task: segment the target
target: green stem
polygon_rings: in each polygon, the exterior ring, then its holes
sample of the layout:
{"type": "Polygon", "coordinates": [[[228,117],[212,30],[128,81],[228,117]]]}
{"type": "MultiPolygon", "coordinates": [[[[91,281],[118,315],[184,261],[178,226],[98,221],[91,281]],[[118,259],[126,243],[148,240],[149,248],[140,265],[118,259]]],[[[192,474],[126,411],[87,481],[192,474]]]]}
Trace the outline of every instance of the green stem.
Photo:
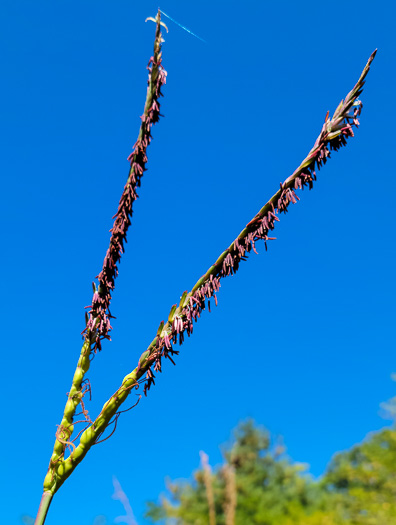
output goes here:
{"type": "Polygon", "coordinates": [[[51,501],[52,501],[53,494],[51,492],[45,491],[42,495],[41,501],[40,504],[34,525],[43,525],[45,521],[51,501]]]}
{"type": "MultiPolygon", "coordinates": [[[[35,525],[43,524],[53,495],[60,487],[83,459],[90,449],[98,440],[112,421],[116,424],[117,411],[139,384],[138,382],[153,363],[156,355],[159,350],[156,345],[158,338],[163,338],[163,332],[172,335],[172,322],[176,315],[181,318],[185,317],[189,299],[210,277],[221,276],[221,270],[224,259],[235,250],[235,241],[221,254],[218,259],[198,281],[189,293],[184,293],[179,304],[172,307],[167,323],[162,322],[156,336],[146,351],[140,357],[138,366],[124,378],[120,387],[104,405],[99,415],[93,423],[81,433],[78,447],[70,442],[71,435],[74,429],[73,424],[73,419],[77,405],[81,402],[82,395],[81,386],[83,378],[89,367],[90,344],[89,339],[85,341],[66,406],[63,420],[58,430],[54,451],[44,483],[44,492],[35,525]],[[66,446],[74,447],[67,459],[63,458],[66,446]]],[[[349,118],[348,113],[361,91],[371,63],[375,55],[375,51],[371,56],[358,82],[353,89],[341,103],[330,120],[327,115],[321,132],[314,146],[296,171],[281,184],[281,188],[263,207],[238,236],[236,242],[245,239],[250,233],[255,231],[257,224],[271,210],[275,211],[278,200],[281,196],[283,190],[294,187],[295,179],[308,167],[314,168],[321,148],[341,133],[340,124],[344,118],[349,118]]],[[[160,30],[160,19],[158,14],[154,56],[160,52],[161,35],[160,30]]],[[[154,60],[152,79],[158,72],[155,67],[156,60],[154,60]]],[[[149,85],[148,94],[148,101],[151,93],[149,85]]]]}
{"type": "MultiPolygon", "coordinates": [[[[165,330],[171,337],[172,333],[172,323],[175,316],[185,317],[189,298],[212,276],[220,275],[223,261],[227,255],[234,250],[234,242],[221,254],[218,259],[198,281],[189,293],[184,293],[178,306],[173,304],[167,323],[161,323],[156,336],[145,352],[140,357],[138,366],[124,378],[120,387],[104,405],[100,413],[96,419],[81,435],[79,443],[67,459],[61,458],[57,465],[57,482],[56,491],[60,487],[86,455],[91,447],[96,443],[110,423],[116,415],[119,409],[129,396],[138,386],[140,380],[153,363],[155,354],[158,350],[156,344],[158,338],[162,338],[165,330]]],[[[283,188],[294,188],[294,180],[309,166],[314,167],[318,153],[322,145],[327,143],[341,132],[337,127],[339,119],[346,118],[349,110],[359,94],[371,63],[375,55],[375,51],[371,56],[357,84],[337,109],[332,119],[326,119],[321,132],[311,151],[294,173],[282,184],[282,188],[270,199],[237,237],[238,241],[243,239],[251,232],[255,230],[258,221],[262,219],[267,212],[275,209],[283,188]]],[[[51,474],[49,470],[48,479],[49,483],[51,474]]]]}
{"type": "Polygon", "coordinates": [[[58,482],[57,470],[62,459],[67,445],[71,446],[70,441],[71,436],[74,430],[74,419],[76,408],[81,402],[83,396],[82,385],[84,377],[90,366],[90,353],[91,347],[88,334],[86,339],[83,344],[75,372],[73,377],[72,384],[65,407],[61,423],[58,428],[53,451],[50,462],[47,474],[44,481],[44,490],[54,494],[57,489],[57,480],[58,482]]]}

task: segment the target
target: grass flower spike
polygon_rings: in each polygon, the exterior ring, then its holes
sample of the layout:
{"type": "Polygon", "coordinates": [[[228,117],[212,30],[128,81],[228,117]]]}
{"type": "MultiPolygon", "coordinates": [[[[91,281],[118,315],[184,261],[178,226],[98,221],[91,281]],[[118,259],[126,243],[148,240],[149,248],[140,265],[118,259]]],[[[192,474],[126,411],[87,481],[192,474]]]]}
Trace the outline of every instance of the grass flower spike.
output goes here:
{"type": "MultiPolygon", "coordinates": [[[[56,433],[55,444],[44,483],[44,491],[35,524],[40,525],[44,523],[52,497],[84,458],[92,446],[100,442],[105,431],[112,425],[114,432],[122,406],[132,391],[139,390],[141,385],[146,396],[155,379],[155,374],[162,371],[162,359],[168,359],[174,364],[174,356],[179,353],[174,344],[182,345],[186,336],[192,335],[194,326],[207,306],[210,312],[211,299],[217,304],[217,295],[223,278],[235,274],[252,251],[257,253],[255,246],[258,241],[263,241],[266,249],[281,213],[286,213],[290,204],[299,201],[298,191],[307,187],[312,190],[318,172],[330,157],[332,151],[336,151],[347,144],[347,140],[354,135],[353,128],[359,125],[358,118],[362,109],[362,103],[359,99],[365,80],[376,52],[372,53],[356,85],[339,105],[331,119],[328,114],[313,147],[294,173],[284,180],[277,191],[264,205],[208,270],[200,278],[189,292],[183,292],[179,304],[173,305],[166,320],[161,321],[155,337],[137,361],[135,368],[124,377],[119,388],[107,401],[93,422],[90,417],[83,401],[84,395],[90,392],[90,385],[85,376],[93,356],[102,349],[102,340],[110,339],[111,319],[110,304],[121,257],[124,251],[128,229],[131,224],[132,208],[147,164],[147,148],[151,141],[151,128],[159,120],[161,88],[166,81],[166,73],[162,66],[160,10],[154,20],[156,24],[154,53],[148,64],[149,73],[147,95],[138,138],[128,159],[130,166],[129,174],[115,215],[108,249],[104,259],[103,266],[93,286],[93,296],[91,305],[87,307],[85,328],[82,333],[84,340],[61,422],[56,433]],[[74,436],[76,423],[85,424],[84,428],[74,436]],[[80,414],[75,413],[80,404],[80,414]]],[[[233,520],[235,503],[230,496],[229,511],[229,522],[233,520]]],[[[231,472],[230,485],[235,482],[231,472]]]]}
{"type": "Polygon", "coordinates": [[[86,317],[86,326],[83,332],[84,340],[61,423],[58,427],[55,443],[44,485],[44,491],[36,520],[36,525],[44,523],[52,497],[74,468],[73,455],[76,449],[74,442],[80,435],[71,440],[75,424],[82,422],[88,424],[92,422],[84,405],[83,396],[90,391],[90,385],[85,375],[89,368],[93,355],[102,348],[101,343],[102,339],[110,339],[109,333],[111,329],[110,321],[111,317],[110,308],[111,296],[118,273],[118,264],[124,251],[127,232],[131,222],[133,202],[138,198],[137,191],[146,167],[147,157],[146,152],[151,140],[151,127],[159,121],[161,88],[166,81],[166,72],[162,65],[160,12],[157,18],[153,57],[151,57],[148,66],[149,75],[146,100],[138,138],[128,159],[130,163],[129,175],[122,194],[111,232],[110,244],[104,259],[102,270],[98,276],[98,286],[93,282],[93,299],[86,317]],[[78,405],[81,405],[82,421],[74,421],[78,405]],[[69,463],[65,464],[64,456],[68,448],[70,452],[69,463]]]}

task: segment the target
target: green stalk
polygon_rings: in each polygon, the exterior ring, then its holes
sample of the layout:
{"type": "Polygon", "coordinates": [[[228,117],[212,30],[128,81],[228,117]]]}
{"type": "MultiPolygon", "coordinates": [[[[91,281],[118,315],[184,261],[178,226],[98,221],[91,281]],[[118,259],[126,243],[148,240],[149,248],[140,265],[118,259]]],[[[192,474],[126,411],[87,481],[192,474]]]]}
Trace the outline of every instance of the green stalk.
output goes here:
{"type": "Polygon", "coordinates": [[[65,407],[63,417],[56,434],[56,439],[47,474],[44,481],[44,493],[49,492],[53,494],[56,492],[58,478],[56,470],[64,455],[65,450],[68,445],[72,447],[70,440],[72,434],[74,430],[74,426],[73,422],[76,409],[83,397],[82,384],[84,377],[90,366],[90,359],[91,345],[87,334],[87,337],[83,344],[75,372],[73,377],[72,384],[65,407]]]}
{"type": "MultiPolygon", "coordinates": [[[[374,52],[369,59],[367,64],[354,88],[340,104],[330,120],[327,115],[325,122],[313,148],[292,175],[285,180],[281,187],[261,209],[242,231],[237,238],[220,256],[217,260],[197,282],[189,293],[184,293],[178,306],[173,305],[166,323],[161,322],[157,335],[147,349],[141,356],[137,367],[123,379],[121,386],[104,405],[96,420],[81,434],[79,445],[74,449],[66,460],[61,458],[56,467],[56,483],[55,492],[59,488],[83,459],[90,449],[99,439],[130,394],[132,390],[139,388],[139,381],[152,365],[157,354],[162,347],[157,347],[158,338],[163,339],[165,333],[173,337],[172,330],[173,319],[178,316],[183,320],[186,316],[189,299],[212,277],[220,275],[224,259],[235,250],[235,242],[246,238],[250,233],[255,231],[258,222],[270,211],[276,209],[278,201],[285,189],[293,188],[297,177],[301,175],[309,166],[313,169],[318,160],[318,153],[323,150],[323,146],[341,134],[343,129],[340,125],[347,115],[352,106],[357,102],[357,98],[361,92],[364,81],[376,52],[374,52]]],[[[46,478],[45,486],[52,487],[52,471],[49,471],[46,478]]]]}
{"type": "Polygon", "coordinates": [[[42,495],[41,501],[40,504],[34,525],[43,525],[45,521],[51,501],[52,501],[53,494],[51,492],[45,491],[42,495]]]}
{"type": "MultiPolygon", "coordinates": [[[[361,104],[357,100],[362,88],[371,63],[375,55],[375,51],[371,56],[356,85],[338,107],[330,121],[327,116],[320,134],[309,154],[293,174],[285,180],[280,189],[270,199],[208,270],[197,282],[189,293],[184,293],[179,304],[173,306],[166,323],[161,323],[156,336],[148,348],[141,356],[137,367],[124,378],[120,387],[105,404],[95,421],[82,432],[77,448],[70,440],[74,429],[73,421],[77,407],[82,402],[84,377],[89,368],[93,333],[87,333],[79,358],[61,423],[58,429],[53,452],[47,474],[44,481],[44,489],[35,525],[42,525],[45,520],[52,497],[83,459],[93,445],[97,442],[118,412],[120,407],[126,400],[133,389],[139,388],[139,381],[150,368],[163,349],[165,337],[173,337],[172,328],[176,316],[184,321],[187,317],[190,299],[213,277],[222,278],[223,261],[229,256],[235,255],[237,243],[246,239],[257,230],[258,223],[270,212],[274,213],[285,190],[294,189],[297,178],[307,170],[313,170],[316,162],[318,166],[327,159],[320,157],[326,144],[339,136],[345,129],[344,119],[348,118],[348,112],[354,104],[361,104]],[[67,447],[73,449],[67,459],[63,458],[67,447]]],[[[153,95],[153,86],[158,74],[157,59],[161,48],[160,15],[159,11],[156,20],[157,25],[154,49],[154,62],[145,105],[145,116],[150,107],[153,95]]],[[[138,136],[141,137],[144,123],[144,119],[138,136]]]]}

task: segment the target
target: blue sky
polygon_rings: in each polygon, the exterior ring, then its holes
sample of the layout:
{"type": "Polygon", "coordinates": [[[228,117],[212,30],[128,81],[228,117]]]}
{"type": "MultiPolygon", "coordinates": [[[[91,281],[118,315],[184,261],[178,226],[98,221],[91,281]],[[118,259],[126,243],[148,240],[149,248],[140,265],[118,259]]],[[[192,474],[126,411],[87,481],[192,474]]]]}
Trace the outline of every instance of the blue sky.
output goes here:
{"type": "MultiPolygon", "coordinates": [[[[379,417],[379,403],[395,395],[394,324],[395,312],[394,231],[396,215],[391,190],[394,174],[395,7],[392,2],[359,3],[219,1],[193,3],[168,0],[159,7],[205,40],[206,45],[166,19],[170,31],[163,46],[163,64],[168,73],[161,110],[165,117],[154,127],[148,162],[112,304],[113,339],[93,361],[89,374],[94,394],[88,410],[93,417],[136,362],[183,291],[194,284],[308,153],[319,133],[327,110],[333,111],[355,83],[372,50],[379,49],[364,90],[361,126],[353,139],[321,171],[313,191],[300,194],[301,199],[279,223],[268,253],[258,244],[259,255],[252,255],[235,277],[223,280],[218,307],[204,314],[173,366],[168,363],[146,400],[121,418],[113,438],[95,447],[54,498],[47,525],[70,523],[65,514],[72,509],[74,525],[90,525],[99,513],[111,522],[123,509],[111,498],[113,474],[118,478],[141,525],[146,500],[156,499],[164,487],[164,477],[187,477],[198,466],[200,449],[208,453],[212,465],[221,462],[220,448],[240,419],[250,417],[282,437],[293,460],[309,463],[312,474],[319,477],[336,451],[344,450],[388,423],[379,417]]],[[[1,229],[3,242],[2,269],[3,367],[2,497],[10,504],[3,511],[4,523],[21,523],[21,514],[36,514],[42,484],[80,348],[85,305],[90,304],[93,278],[99,273],[108,242],[111,224],[128,171],[127,157],[136,139],[146,91],[147,62],[151,54],[155,24],[143,20],[156,14],[157,2],[39,1],[3,0],[0,8],[2,149],[1,229]]]]}

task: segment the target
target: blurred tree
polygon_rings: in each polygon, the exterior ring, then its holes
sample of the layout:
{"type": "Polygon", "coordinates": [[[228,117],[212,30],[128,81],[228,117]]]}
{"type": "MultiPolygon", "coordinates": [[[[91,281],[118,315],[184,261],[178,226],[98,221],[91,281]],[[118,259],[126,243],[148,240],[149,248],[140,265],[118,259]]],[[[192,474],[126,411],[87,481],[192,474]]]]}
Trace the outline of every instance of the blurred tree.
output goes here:
{"type": "MultiPolygon", "coordinates": [[[[269,432],[254,425],[252,420],[239,425],[234,433],[233,443],[224,452],[225,464],[210,475],[215,503],[216,525],[396,525],[396,428],[388,428],[371,435],[361,444],[354,446],[351,450],[335,455],[321,481],[314,481],[308,476],[304,465],[294,463],[286,456],[284,447],[279,444],[272,444],[269,432]],[[230,513],[230,502],[235,503],[230,513]]],[[[169,496],[162,496],[159,504],[150,501],[146,516],[154,523],[160,522],[175,525],[206,525],[210,522],[205,473],[202,469],[195,472],[193,482],[167,482],[169,496]]]]}
{"type": "Polygon", "coordinates": [[[334,457],[322,482],[323,489],[328,495],[327,502],[337,510],[337,514],[345,523],[356,525],[373,525],[396,524],[396,429],[383,429],[383,430],[370,436],[365,442],[354,447],[349,451],[338,454],[334,457]]]}
{"type": "MultiPolygon", "coordinates": [[[[295,520],[301,516],[309,514],[317,505],[321,495],[320,488],[304,473],[306,466],[301,464],[292,464],[286,455],[284,447],[278,444],[272,445],[269,433],[265,430],[255,426],[251,420],[239,425],[234,434],[234,442],[224,453],[226,465],[216,471],[212,476],[212,485],[214,493],[217,525],[226,525],[227,506],[230,500],[236,499],[237,503],[235,511],[234,525],[256,524],[269,525],[282,523],[281,519],[285,517],[295,520]],[[232,467],[235,474],[234,489],[236,493],[234,498],[227,483],[227,466],[232,467]]],[[[169,497],[162,496],[159,504],[149,502],[147,516],[153,522],[163,521],[179,525],[207,525],[209,513],[204,470],[197,470],[194,475],[194,482],[168,482],[169,497]]]]}

